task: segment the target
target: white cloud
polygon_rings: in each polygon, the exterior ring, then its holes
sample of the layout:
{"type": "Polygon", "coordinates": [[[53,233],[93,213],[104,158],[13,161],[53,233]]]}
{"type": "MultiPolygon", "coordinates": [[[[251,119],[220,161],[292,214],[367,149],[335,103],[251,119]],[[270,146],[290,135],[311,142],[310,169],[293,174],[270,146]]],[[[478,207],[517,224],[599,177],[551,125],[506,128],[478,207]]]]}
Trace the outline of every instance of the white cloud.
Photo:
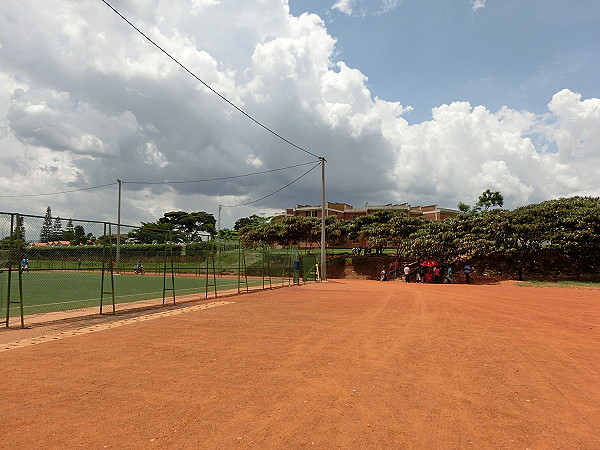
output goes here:
{"type": "Polygon", "coordinates": [[[374,14],[384,14],[393,11],[404,0],[380,0],[376,2],[369,0],[338,0],[332,5],[331,9],[337,10],[347,15],[353,15],[364,16],[374,14]]]}
{"type": "Polygon", "coordinates": [[[355,3],[355,0],[338,0],[332,7],[331,9],[336,9],[345,14],[350,15],[351,15],[353,11],[352,8],[353,3],[355,3]]]}
{"type": "Polygon", "coordinates": [[[246,164],[253,167],[258,168],[262,167],[264,164],[261,160],[260,158],[253,154],[251,154],[247,156],[246,160],[246,164]]]}
{"type": "Polygon", "coordinates": [[[401,0],[383,0],[381,5],[380,12],[380,13],[384,14],[391,11],[395,10],[398,5],[403,1],[401,0]]]}
{"type": "Polygon", "coordinates": [[[487,0],[472,0],[471,7],[472,5],[472,11],[475,12],[486,7],[486,4],[487,0]]]}
{"type": "MultiPolygon", "coordinates": [[[[544,116],[505,107],[497,111],[459,101],[433,108],[431,120],[410,126],[402,116],[411,107],[374,97],[367,86],[367,75],[343,62],[332,64],[336,40],[328,34],[323,21],[315,15],[290,16],[286,0],[218,1],[182,1],[167,9],[163,0],[130,1],[124,13],[214,88],[271,129],[305,149],[327,158],[326,176],[328,200],[355,204],[397,201],[453,207],[460,201],[471,202],[487,187],[503,192],[508,207],[573,194],[600,195],[595,182],[600,174],[600,99],[585,99],[568,89],[554,95],[544,116]],[[194,8],[203,10],[194,17],[194,8]]],[[[194,180],[232,176],[309,162],[315,158],[279,140],[218,98],[138,35],[112,12],[95,3],[48,0],[41,9],[35,0],[6,5],[0,18],[0,188],[5,195],[55,192],[124,181],[123,220],[128,223],[153,220],[169,209],[217,211],[219,204],[231,206],[265,196],[289,183],[310,167],[271,173],[268,177],[246,177],[221,183],[188,183],[169,186],[144,186],[126,182],[194,180]]],[[[43,215],[48,204],[62,217],[116,220],[116,186],[74,194],[23,199],[0,198],[2,209],[43,215]]],[[[231,226],[237,218],[259,212],[271,213],[299,203],[320,204],[320,175],[316,169],[291,187],[258,204],[223,210],[224,226],[231,226]]],[[[356,2],[338,2],[340,8],[364,7],[356,2]]],[[[394,7],[398,2],[378,2],[378,7],[394,7]]]]}

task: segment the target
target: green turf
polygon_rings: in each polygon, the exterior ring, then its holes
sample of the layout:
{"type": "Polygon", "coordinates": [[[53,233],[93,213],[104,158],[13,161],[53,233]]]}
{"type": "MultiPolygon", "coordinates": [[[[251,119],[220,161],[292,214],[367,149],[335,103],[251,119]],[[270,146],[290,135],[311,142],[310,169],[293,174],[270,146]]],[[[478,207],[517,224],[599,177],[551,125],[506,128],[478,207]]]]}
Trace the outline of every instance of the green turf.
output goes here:
{"type": "MultiPolygon", "coordinates": [[[[101,274],[86,272],[66,272],[30,271],[22,274],[24,304],[24,311],[26,315],[93,307],[99,307],[101,292],[101,274]]],[[[114,275],[115,303],[124,303],[152,299],[163,299],[163,276],[145,275],[128,275],[114,275]]],[[[202,277],[175,277],[175,296],[206,292],[206,279],[202,277]]],[[[7,278],[8,274],[5,272],[0,275],[0,318],[6,316],[7,278]]],[[[239,286],[236,278],[217,278],[217,290],[235,289],[239,286]]],[[[112,306],[110,275],[105,273],[103,304],[112,306]]],[[[11,284],[11,302],[19,300],[18,273],[12,273],[11,284]]],[[[19,316],[19,304],[11,304],[11,316],[19,316]]],[[[262,280],[248,280],[248,286],[262,285],[262,280]]],[[[165,301],[171,300],[173,295],[171,290],[166,290],[165,301]]],[[[167,276],[167,289],[172,287],[171,277],[167,276]]],[[[213,290],[214,286],[209,286],[209,292],[213,290]]],[[[245,289],[245,283],[240,286],[245,289]]]]}

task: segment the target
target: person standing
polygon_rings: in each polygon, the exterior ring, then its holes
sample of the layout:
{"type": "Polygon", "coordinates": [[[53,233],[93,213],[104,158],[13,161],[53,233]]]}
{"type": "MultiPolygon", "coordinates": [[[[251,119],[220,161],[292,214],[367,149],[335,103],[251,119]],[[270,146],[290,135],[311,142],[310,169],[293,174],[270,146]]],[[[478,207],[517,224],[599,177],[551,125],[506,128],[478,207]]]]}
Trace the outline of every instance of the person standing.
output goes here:
{"type": "Polygon", "coordinates": [[[453,273],[452,268],[450,265],[447,269],[446,280],[447,283],[452,283],[452,279],[453,273]]]}
{"type": "Polygon", "coordinates": [[[433,281],[435,283],[439,283],[440,281],[440,275],[441,271],[438,265],[435,268],[434,266],[433,273],[434,276],[433,281]]]}
{"type": "Polygon", "coordinates": [[[470,282],[470,274],[472,270],[470,264],[466,264],[464,267],[464,272],[466,280],[466,283],[469,284],[470,282]]]}
{"type": "Polygon", "coordinates": [[[404,269],[404,279],[407,284],[409,281],[410,272],[410,268],[409,266],[405,266],[404,269]]]}
{"type": "Polygon", "coordinates": [[[387,271],[386,273],[386,268],[387,267],[383,266],[380,272],[380,281],[386,281],[388,280],[387,271]]]}
{"type": "Polygon", "coordinates": [[[29,272],[28,262],[29,264],[28,258],[23,258],[22,261],[22,271],[25,271],[29,272]]]}

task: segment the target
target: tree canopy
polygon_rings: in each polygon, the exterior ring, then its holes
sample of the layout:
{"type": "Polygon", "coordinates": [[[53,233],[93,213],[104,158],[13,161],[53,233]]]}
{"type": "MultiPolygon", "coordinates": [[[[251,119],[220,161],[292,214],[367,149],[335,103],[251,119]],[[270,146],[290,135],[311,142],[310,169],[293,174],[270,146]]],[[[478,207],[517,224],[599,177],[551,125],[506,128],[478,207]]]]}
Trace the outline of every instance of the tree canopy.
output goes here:
{"type": "MultiPolygon", "coordinates": [[[[328,246],[340,246],[359,238],[366,239],[371,246],[394,247],[398,256],[410,260],[435,259],[445,264],[467,260],[477,261],[478,266],[507,271],[511,270],[521,278],[524,271],[594,271],[600,267],[600,198],[584,197],[561,198],[510,210],[494,208],[503,204],[502,195],[488,190],[482,194],[475,210],[444,221],[430,221],[387,211],[360,217],[350,221],[343,221],[331,216],[326,219],[326,237],[328,246]]],[[[286,245],[304,242],[310,245],[320,245],[320,219],[304,217],[289,217],[277,223],[270,223],[242,229],[241,234],[243,239],[286,245]]]]}

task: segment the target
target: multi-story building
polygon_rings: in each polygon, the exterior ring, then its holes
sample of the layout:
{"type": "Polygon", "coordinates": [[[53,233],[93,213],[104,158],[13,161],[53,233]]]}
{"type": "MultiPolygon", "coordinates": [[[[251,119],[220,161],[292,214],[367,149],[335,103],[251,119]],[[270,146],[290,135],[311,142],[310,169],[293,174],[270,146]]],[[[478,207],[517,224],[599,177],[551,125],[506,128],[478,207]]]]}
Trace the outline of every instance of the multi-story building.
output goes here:
{"type": "MultiPolygon", "coordinates": [[[[399,204],[371,205],[367,202],[364,208],[355,208],[351,205],[343,203],[336,203],[326,202],[326,216],[330,216],[335,215],[338,219],[347,220],[351,220],[357,217],[369,215],[381,211],[391,211],[404,214],[409,217],[420,217],[425,219],[438,221],[458,216],[461,212],[457,210],[445,208],[441,208],[436,205],[422,206],[412,206],[407,203],[399,204]]],[[[316,206],[304,205],[297,205],[295,208],[287,209],[284,216],[294,216],[321,217],[321,205],[316,206]]]]}

